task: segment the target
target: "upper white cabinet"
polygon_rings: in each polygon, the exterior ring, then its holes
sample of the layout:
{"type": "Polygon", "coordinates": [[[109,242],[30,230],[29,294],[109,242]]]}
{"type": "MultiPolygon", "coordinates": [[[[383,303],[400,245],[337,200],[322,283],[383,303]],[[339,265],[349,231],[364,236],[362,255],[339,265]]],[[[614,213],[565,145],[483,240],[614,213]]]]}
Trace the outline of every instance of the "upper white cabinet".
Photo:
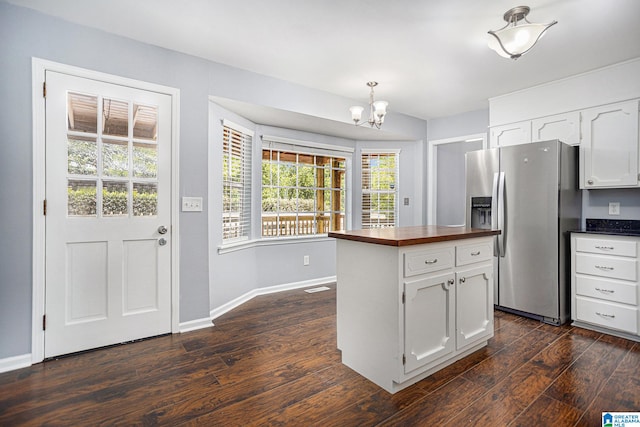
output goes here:
{"type": "Polygon", "coordinates": [[[531,142],[531,121],[524,121],[522,122],[492,127],[490,128],[490,145],[492,148],[508,146],[522,144],[531,142]]]}
{"type": "Polygon", "coordinates": [[[580,113],[576,111],[568,113],[554,115],[532,120],[531,122],[532,134],[532,142],[551,140],[557,139],[570,145],[580,145],[580,113]]]}
{"type": "Polygon", "coordinates": [[[580,145],[580,112],[576,111],[574,112],[560,114],[509,124],[491,127],[490,132],[490,144],[492,148],[508,146],[540,141],[552,140],[557,139],[571,145],[580,145]]]}
{"type": "Polygon", "coordinates": [[[638,100],[618,103],[606,105],[588,109],[582,112],[582,135],[580,163],[581,167],[581,188],[604,188],[639,187],[638,165],[639,159],[639,142],[638,123],[639,119],[638,100]]]}

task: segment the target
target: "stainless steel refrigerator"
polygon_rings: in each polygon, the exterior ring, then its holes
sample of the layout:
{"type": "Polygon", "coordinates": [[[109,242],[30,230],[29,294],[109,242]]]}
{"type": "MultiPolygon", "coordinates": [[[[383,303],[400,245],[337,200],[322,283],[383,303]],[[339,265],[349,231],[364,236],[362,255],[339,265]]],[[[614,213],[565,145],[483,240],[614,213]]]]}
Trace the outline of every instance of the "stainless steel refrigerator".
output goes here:
{"type": "Polygon", "coordinates": [[[565,323],[570,316],[569,239],[566,231],[579,228],[581,211],[581,194],[577,185],[577,152],[578,148],[553,140],[466,153],[466,191],[467,197],[466,224],[476,228],[501,229],[501,234],[496,237],[495,251],[496,263],[494,298],[496,308],[534,318],[556,325],[565,323]]]}

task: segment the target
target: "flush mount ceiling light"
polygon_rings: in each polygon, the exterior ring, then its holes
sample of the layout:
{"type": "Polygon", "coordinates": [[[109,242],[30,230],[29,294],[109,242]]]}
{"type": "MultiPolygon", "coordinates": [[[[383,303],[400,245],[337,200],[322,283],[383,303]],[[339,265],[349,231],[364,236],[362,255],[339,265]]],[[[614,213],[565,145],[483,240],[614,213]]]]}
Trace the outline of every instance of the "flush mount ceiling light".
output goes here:
{"type": "Polygon", "coordinates": [[[531,49],[542,36],[548,28],[557,23],[555,20],[548,24],[539,24],[529,22],[526,17],[530,11],[529,6],[519,6],[511,9],[505,13],[503,17],[507,24],[505,27],[495,31],[487,31],[491,36],[489,39],[488,46],[502,56],[506,58],[516,59],[531,49]],[[519,22],[524,20],[524,24],[519,22]]]}
{"type": "Polygon", "coordinates": [[[380,128],[384,121],[384,118],[386,114],[386,107],[388,106],[388,102],[384,101],[374,101],[374,87],[378,85],[376,81],[371,81],[366,83],[370,90],[369,105],[370,113],[369,118],[366,122],[360,123],[364,109],[364,107],[358,106],[353,106],[349,108],[353,120],[356,126],[360,124],[361,125],[367,123],[372,127],[380,128]]]}

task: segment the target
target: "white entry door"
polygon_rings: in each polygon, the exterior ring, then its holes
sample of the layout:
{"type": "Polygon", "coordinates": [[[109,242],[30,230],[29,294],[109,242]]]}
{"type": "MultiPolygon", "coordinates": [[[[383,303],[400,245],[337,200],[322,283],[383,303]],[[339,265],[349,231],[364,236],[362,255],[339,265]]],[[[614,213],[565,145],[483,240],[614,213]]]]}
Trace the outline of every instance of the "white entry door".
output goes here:
{"type": "Polygon", "coordinates": [[[171,332],[171,96],[64,74],[46,71],[46,209],[45,358],[171,332]]]}

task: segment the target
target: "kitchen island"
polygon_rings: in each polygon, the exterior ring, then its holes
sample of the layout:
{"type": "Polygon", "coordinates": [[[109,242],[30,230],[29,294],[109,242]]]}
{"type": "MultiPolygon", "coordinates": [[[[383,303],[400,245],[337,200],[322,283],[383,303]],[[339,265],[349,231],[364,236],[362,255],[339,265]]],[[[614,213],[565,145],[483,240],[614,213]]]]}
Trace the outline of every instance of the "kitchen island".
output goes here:
{"type": "Polygon", "coordinates": [[[330,232],[329,237],[337,238],[337,346],[341,350],[343,363],[389,392],[394,393],[420,380],[484,346],[493,335],[493,313],[494,237],[500,231],[459,227],[418,226],[406,227],[330,232]]]}

